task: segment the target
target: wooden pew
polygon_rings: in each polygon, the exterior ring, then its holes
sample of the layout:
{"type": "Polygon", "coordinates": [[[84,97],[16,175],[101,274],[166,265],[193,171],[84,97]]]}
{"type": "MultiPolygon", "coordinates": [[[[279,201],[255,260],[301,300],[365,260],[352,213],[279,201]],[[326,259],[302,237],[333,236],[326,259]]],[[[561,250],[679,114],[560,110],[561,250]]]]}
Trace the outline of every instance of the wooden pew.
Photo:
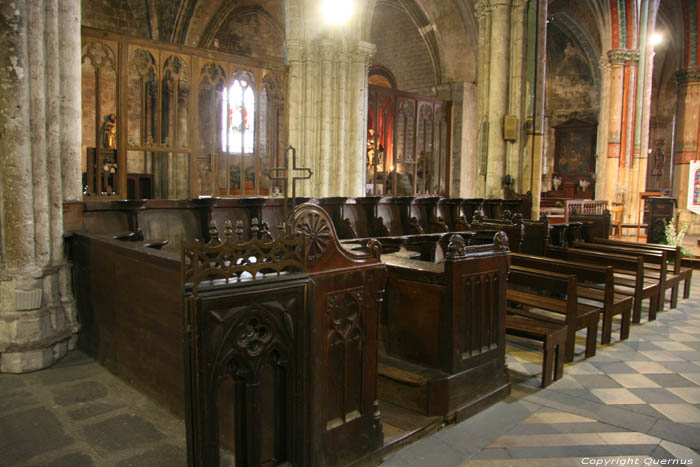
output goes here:
{"type": "Polygon", "coordinates": [[[460,235],[451,235],[443,260],[435,262],[414,259],[398,254],[381,255],[389,271],[381,336],[385,352],[380,354],[379,387],[381,399],[424,414],[461,419],[505,396],[510,388],[505,370],[505,294],[509,252],[504,238],[499,234],[494,245],[468,246],[460,235]]]}
{"type": "Polygon", "coordinates": [[[550,241],[550,227],[546,215],[541,215],[539,221],[524,220],[523,223],[524,236],[521,245],[521,253],[541,256],[545,256],[545,250],[550,241]]]}
{"type": "MultiPolygon", "coordinates": [[[[621,329],[621,341],[629,336],[630,315],[623,297],[631,299],[631,309],[644,295],[644,274],[643,261],[641,257],[634,257],[567,248],[551,246],[547,248],[547,255],[554,258],[585,263],[612,266],[616,275],[613,279],[615,303],[625,303],[624,312],[622,317],[623,321],[621,329]],[[620,273],[633,277],[633,285],[630,292],[628,283],[616,285],[620,273]],[[624,338],[622,335],[624,330],[624,338]]],[[[580,297],[599,302],[603,302],[604,298],[602,283],[579,291],[580,297]]],[[[605,340],[610,333],[610,328],[605,326],[605,320],[602,332],[605,340]]]]}
{"type": "MultiPolygon", "coordinates": [[[[650,299],[648,321],[656,320],[656,315],[663,297],[663,293],[666,289],[667,275],[667,257],[665,251],[651,250],[641,250],[603,244],[597,244],[582,242],[575,242],[570,246],[575,249],[631,256],[638,256],[642,258],[644,265],[644,283],[641,297],[635,300],[632,322],[639,323],[641,319],[641,302],[645,299],[650,299]]],[[[616,285],[629,287],[634,291],[635,283],[634,279],[616,277],[616,285]]]]}
{"type": "Polygon", "coordinates": [[[552,317],[551,314],[544,315],[535,311],[521,310],[509,307],[507,311],[527,318],[543,320],[555,324],[566,324],[567,330],[566,351],[562,361],[569,362],[574,359],[575,337],[577,330],[587,329],[585,355],[588,358],[595,355],[598,325],[600,311],[599,307],[578,303],[578,298],[576,276],[514,265],[510,268],[507,295],[507,301],[518,304],[528,309],[532,307],[560,315],[560,317],[552,317]],[[543,296],[542,292],[546,292],[549,296],[543,296]]]}
{"type": "Polygon", "coordinates": [[[581,232],[584,241],[591,242],[593,238],[608,238],[609,236],[611,223],[611,217],[610,213],[607,209],[601,214],[573,214],[569,216],[569,222],[580,222],[583,224],[581,232]]]}
{"type": "MultiPolygon", "coordinates": [[[[681,281],[684,281],[684,287],[683,298],[689,298],[692,275],[692,268],[682,267],[681,261],[682,257],[679,246],[673,246],[660,244],[627,242],[596,237],[593,240],[594,243],[600,243],[628,248],[635,248],[656,251],[666,251],[668,259],[673,265],[672,274],[667,275],[667,288],[671,288],[671,308],[676,307],[678,296],[678,289],[681,281]]],[[[663,309],[664,303],[663,299],[658,306],[663,309]]]]}
{"type": "Polygon", "coordinates": [[[631,297],[616,294],[614,288],[614,272],[612,266],[602,265],[557,259],[553,258],[512,253],[511,257],[512,264],[527,267],[574,275],[577,277],[578,284],[577,291],[579,298],[587,298],[593,295],[593,301],[602,305],[601,310],[603,321],[601,344],[609,344],[611,340],[612,320],[615,315],[621,315],[622,321],[620,333],[620,340],[628,339],[633,301],[631,297]],[[602,290],[591,286],[595,284],[602,285],[602,290]]]}

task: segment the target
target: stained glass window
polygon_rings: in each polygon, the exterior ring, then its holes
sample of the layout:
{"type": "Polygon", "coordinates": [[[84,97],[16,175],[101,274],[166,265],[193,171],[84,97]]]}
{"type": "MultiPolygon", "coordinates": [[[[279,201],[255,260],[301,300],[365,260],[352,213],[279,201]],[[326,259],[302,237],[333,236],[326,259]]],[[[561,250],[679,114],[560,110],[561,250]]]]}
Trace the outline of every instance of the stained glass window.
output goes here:
{"type": "Polygon", "coordinates": [[[239,154],[253,154],[254,147],[255,95],[250,83],[244,79],[235,79],[230,87],[223,89],[222,122],[222,151],[239,154]]]}

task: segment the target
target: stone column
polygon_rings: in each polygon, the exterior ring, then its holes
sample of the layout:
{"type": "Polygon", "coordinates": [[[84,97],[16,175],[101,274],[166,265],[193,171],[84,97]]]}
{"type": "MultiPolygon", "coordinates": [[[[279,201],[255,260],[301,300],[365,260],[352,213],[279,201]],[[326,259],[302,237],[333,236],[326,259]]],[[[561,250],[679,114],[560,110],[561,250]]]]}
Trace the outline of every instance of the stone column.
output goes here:
{"type": "Polygon", "coordinates": [[[326,38],[318,41],[302,41],[288,40],[286,44],[286,54],[289,67],[289,143],[297,148],[299,165],[313,169],[312,181],[299,183],[297,194],[303,196],[364,196],[365,148],[367,110],[367,76],[369,60],[375,49],[374,45],[359,40],[348,45],[342,40],[326,38]]]}
{"type": "MultiPolygon", "coordinates": [[[[610,77],[607,162],[605,177],[605,199],[612,201],[620,201],[626,203],[637,202],[631,198],[629,183],[629,161],[631,156],[634,115],[629,111],[634,109],[633,90],[633,65],[638,59],[638,51],[629,49],[615,49],[608,52],[608,58],[610,65],[610,77]]],[[[630,220],[633,214],[630,212],[625,214],[630,220]]]]}
{"type": "Polygon", "coordinates": [[[488,161],[486,173],[486,197],[491,198],[502,198],[504,193],[502,180],[505,173],[506,142],[503,138],[503,125],[508,103],[509,45],[510,0],[491,0],[491,10],[490,62],[488,105],[488,120],[489,124],[488,141],[488,161]]]}
{"type": "Polygon", "coordinates": [[[523,192],[531,191],[533,203],[531,214],[531,219],[538,219],[540,214],[540,203],[542,190],[543,160],[548,151],[546,137],[548,125],[548,120],[545,115],[547,58],[547,34],[548,0],[534,0],[528,8],[536,10],[529,17],[534,19],[534,23],[529,28],[534,42],[533,46],[535,50],[535,66],[530,79],[531,81],[532,107],[530,111],[531,122],[527,130],[527,139],[524,152],[522,176],[523,180],[523,192]]]}
{"type": "Polygon", "coordinates": [[[700,129],[700,67],[683,69],[676,74],[679,88],[677,119],[673,177],[673,196],[678,200],[679,225],[690,223],[689,233],[695,234],[700,232],[700,226],[697,215],[686,209],[689,192],[688,187],[689,163],[694,160],[700,160],[700,153],[698,143],[698,136],[700,129]]]}
{"type": "Polygon", "coordinates": [[[601,76],[600,107],[597,141],[596,164],[596,168],[595,172],[596,176],[595,198],[599,200],[607,199],[607,191],[606,180],[607,180],[609,123],[610,116],[609,109],[611,81],[610,70],[610,64],[606,54],[600,56],[599,65],[601,76]]]}
{"type": "Polygon", "coordinates": [[[80,199],[80,127],[80,2],[76,0],[19,0],[0,4],[0,23],[7,26],[0,38],[0,195],[0,347],[0,372],[19,372],[35,370],[52,364],[74,346],[78,327],[75,305],[70,289],[68,266],[63,255],[62,228],[62,202],[80,199]]]}
{"type": "Polygon", "coordinates": [[[511,15],[510,62],[510,75],[508,109],[508,114],[516,116],[518,120],[518,135],[515,141],[506,143],[506,167],[505,172],[515,178],[515,192],[522,192],[524,184],[523,156],[524,146],[526,139],[522,130],[526,113],[523,109],[523,97],[525,85],[526,49],[527,38],[526,33],[528,0],[514,0],[511,15]]]}
{"type": "Polygon", "coordinates": [[[346,147],[347,169],[347,174],[343,174],[348,182],[346,192],[342,195],[356,197],[365,195],[366,159],[366,145],[368,102],[368,70],[371,58],[376,50],[376,46],[370,43],[362,41],[355,41],[350,50],[350,61],[348,73],[349,77],[348,82],[351,94],[348,98],[350,103],[349,120],[346,124],[348,135],[346,147]]]}
{"type": "Polygon", "coordinates": [[[476,163],[479,177],[476,192],[479,196],[483,196],[485,192],[485,179],[487,171],[487,157],[489,148],[488,141],[488,127],[489,91],[490,81],[489,77],[490,65],[491,8],[488,0],[480,0],[476,5],[475,9],[478,20],[478,79],[477,83],[478,89],[478,112],[477,133],[478,137],[476,163]]]}
{"type": "Polygon", "coordinates": [[[477,142],[474,137],[478,130],[478,116],[470,110],[477,107],[477,99],[478,89],[475,83],[450,83],[437,86],[438,97],[452,102],[452,115],[450,169],[450,191],[449,196],[454,197],[472,198],[478,197],[477,184],[477,142]]]}

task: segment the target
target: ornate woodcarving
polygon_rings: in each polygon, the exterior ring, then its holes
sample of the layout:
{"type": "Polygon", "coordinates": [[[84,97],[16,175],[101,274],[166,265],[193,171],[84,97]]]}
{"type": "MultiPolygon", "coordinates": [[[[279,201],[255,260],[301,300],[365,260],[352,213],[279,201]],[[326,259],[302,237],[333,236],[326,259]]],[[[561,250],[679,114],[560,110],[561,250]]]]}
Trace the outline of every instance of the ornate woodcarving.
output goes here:
{"type": "Polygon", "coordinates": [[[493,242],[498,250],[509,250],[509,240],[507,234],[502,231],[498,231],[494,236],[493,242]]]}
{"type": "Polygon", "coordinates": [[[224,438],[224,446],[229,447],[233,444],[237,465],[305,465],[307,457],[304,429],[305,404],[299,402],[300,391],[304,384],[306,321],[308,280],[298,274],[294,279],[280,278],[264,281],[266,286],[255,289],[203,287],[197,295],[186,294],[187,364],[188,412],[187,422],[189,466],[219,465],[219,439],[224,438]],[[225,419],[223,414],[234,414],[232,431],[225,419]]]}
{"type": "Polygon", "coordinates": [[[331,239],[331,232],[332,224],[326,216],[323,216],[318,212],[307,210],[295,216],[294,229],[297,234],[302,236],[306,239],[307,257],[308,264],[312,266],[317,264],[318,262],[328,250],[331,239]]]}
{"type": "Polygon", "coordinates": [[[364,322],[365,296],[364,285],[353,288],[328,294],[328,298],[326,310],[328,327],[327,338],[328,359],[327,370],[329,375],[328,400],[326,425],[327,431],[357,418],[362,415],[362,408],[360,402],[362,398],[362,375],[360,370],[362,366],[364,347],[364,322]]]}
{"type": "Polygon", "coordinates": [[[458,234],[455,234],[450,237],[447,250],[446,259],[454,259],[466,256],[467,246],[466,242],[462,236],[458,234]]]}
{"type": "Polygon", "coordinates": [[[242,222],[238,221],[234,239],[231,222],[227,220],[223,242],[219,237],[215,222],[211,221],[209,234],[210,240],[206,245],[196,239],[192,248],[183,247],[183,283],[192,283],[196,290],[201,282],[217,279],[238,280],[244,277],[255,277],[259,274],[263,274],[302,271],[306,270],[305,255],[305,237],[294,234],[288,230],[275,241],[270,241],[271,237],[268,230],[261,236],[258,229],[247,243],[242,241],[242,222]]]}

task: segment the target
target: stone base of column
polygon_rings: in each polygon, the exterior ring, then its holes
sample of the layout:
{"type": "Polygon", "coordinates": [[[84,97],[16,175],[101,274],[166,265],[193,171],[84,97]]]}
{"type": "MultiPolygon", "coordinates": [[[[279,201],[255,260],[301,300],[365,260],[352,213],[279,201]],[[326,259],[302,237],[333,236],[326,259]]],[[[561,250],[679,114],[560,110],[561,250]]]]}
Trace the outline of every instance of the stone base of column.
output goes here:
{"type": "Polygon", "coordinates": [[[18,275],[10,279],[0,278],[0,372],[19,373],[37,370],[50,366],[75,347],[79,325],[75,303],[68,289],[69,266],[65,264],[47,271],[43,271],[36,275],[18,275]]]}

